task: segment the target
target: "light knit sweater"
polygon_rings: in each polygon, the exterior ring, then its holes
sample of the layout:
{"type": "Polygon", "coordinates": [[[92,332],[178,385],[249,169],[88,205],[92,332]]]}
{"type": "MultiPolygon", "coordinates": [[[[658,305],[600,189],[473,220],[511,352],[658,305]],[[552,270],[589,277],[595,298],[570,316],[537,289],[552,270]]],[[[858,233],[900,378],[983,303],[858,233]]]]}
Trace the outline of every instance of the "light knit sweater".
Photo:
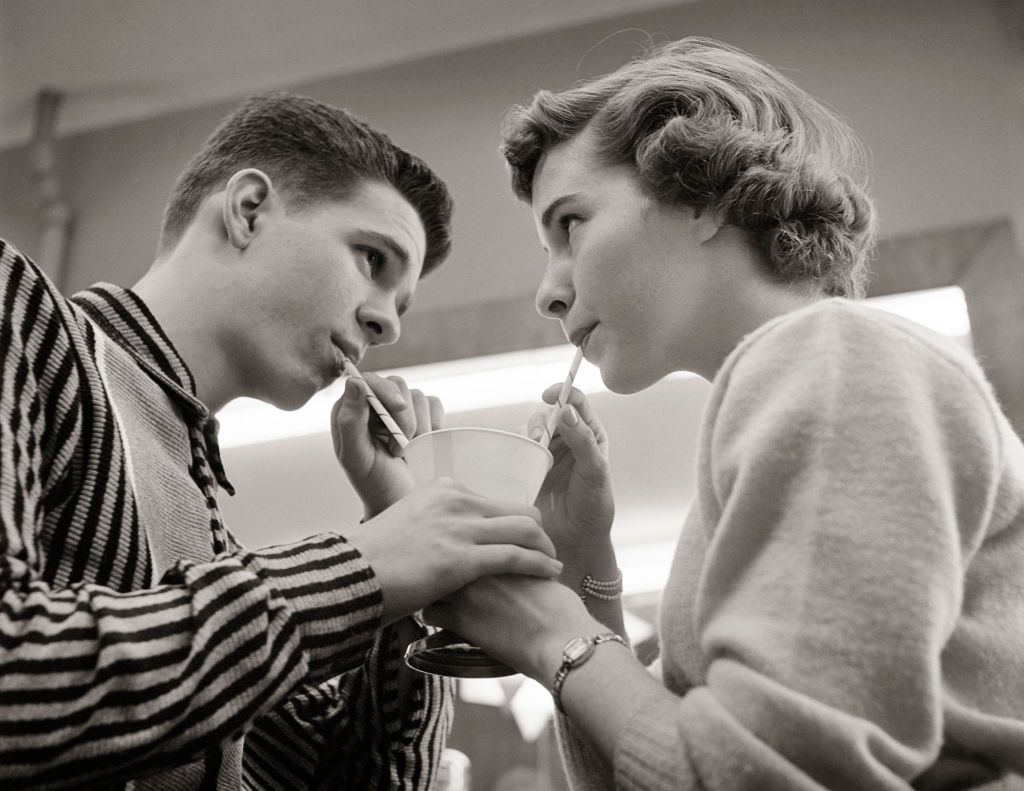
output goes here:
{"type": "Polygon", "coordinates": [[[679,699],[668,722],[642,710],[628,723],[614,756],[614,777],[603,773],[569,723],[562,721],[563,748],[574,786],[581,788],[676,789],[871,789],[1024,788],[1024,447],[1004,417],[978,365],[965,349],[910,322],[845,300],[832,299],[774,320],[743,339],[715,377],[703,420],[697,467],[697,494],[680,539],[660,613],[661,671],[664,686],[679,699]]]}

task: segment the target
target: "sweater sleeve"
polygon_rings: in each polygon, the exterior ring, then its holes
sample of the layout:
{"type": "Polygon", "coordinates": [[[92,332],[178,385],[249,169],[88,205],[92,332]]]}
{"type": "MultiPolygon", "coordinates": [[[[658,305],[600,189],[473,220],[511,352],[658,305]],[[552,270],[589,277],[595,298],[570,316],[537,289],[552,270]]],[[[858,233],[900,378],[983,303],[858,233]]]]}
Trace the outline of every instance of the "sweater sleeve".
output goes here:
{"type": "Polygon", "coordinates": [[[432,787],[452,724],[454,683],[451,679],[425,674],[415,674],[411,703],[405,713],[398,707],[398,675],[410,632],[422,637],[426,630],[411,620],[384,628],[360,667],[315,686],[305,686],[283,704],[259,719],[246,737],[244,761],[246,784],[254,788],[349,788],[415,791],[432,787]]]}
{"type": "Polygon", "coordinates": [[[616,785],[633,789],[904,789],[934,761],[942,742],[941,653],[961,609],[964,569],[983,538],[998,483],[1001,451],[993,400],[969,360],[903,326],[864,317],[864,308],[845,307],[788,320],[740,346],[717,377],[706,416],[699,502],[707,549],[697,589],[694,627],[707,667],[705,682],[676,700],[674,722],[654,721],[642,711],[632,719],[617,747],[616,785]]]}
{"type": "MultiPolygon", "coordinates": [[[[41,572],[44,520],[52,506],[48,495],[69,459],[79,420],[74,354],[59,293],[26,258],[0,242],[0,662],[0,783],[5,789],[72,786],[100,787],[195,760],[204,750],[247,729],[258,716],[280,705],[301,681],[326,678],[362,664],[380,626],[382,599],[379,583],[365,560],[339,536],[329,534],[258,552],[236,551],[203,563],[179,563],[155,587],[127,593],[84,582],[61,587],[50,584],[41,572]]],[[[107,534],[118,514],[97,506],[89,516],[107,534]]]]}

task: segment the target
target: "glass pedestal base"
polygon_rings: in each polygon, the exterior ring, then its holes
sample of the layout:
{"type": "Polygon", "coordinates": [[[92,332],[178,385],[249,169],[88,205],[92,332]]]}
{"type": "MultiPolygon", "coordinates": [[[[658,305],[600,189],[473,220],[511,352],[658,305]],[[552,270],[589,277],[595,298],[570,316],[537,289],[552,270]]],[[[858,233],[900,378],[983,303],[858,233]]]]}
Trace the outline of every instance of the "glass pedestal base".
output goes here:
{"type": "Polygon", "coordinates": [[[406,664],[417,671],[439,675],[461,678],[493,678],[514,675],[517,671],[505,664],[491,657],[482,649],[467,642],[456,634],[443,630],[432,635],[414,641],[407,646],[404,656],[406,664]]]}

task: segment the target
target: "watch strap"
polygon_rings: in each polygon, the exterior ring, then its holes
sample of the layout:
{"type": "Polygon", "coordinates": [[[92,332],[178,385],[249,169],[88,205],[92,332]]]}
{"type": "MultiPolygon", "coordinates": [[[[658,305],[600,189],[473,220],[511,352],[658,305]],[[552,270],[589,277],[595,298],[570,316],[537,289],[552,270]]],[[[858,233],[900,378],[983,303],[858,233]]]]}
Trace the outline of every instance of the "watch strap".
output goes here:
{"type": "Polygon", "coordinates": [[[568,641],[562,651],[561,663],[555,674],[552,686],[551,693],[557,710],[564,714],[561,698],[562,687],[570,671],[584,664],[588,661],[597,646],[606,642],[617,642],[627,646],[625,639],[616,633],[610,631],[587,637],[575,637],[568,641]]]}

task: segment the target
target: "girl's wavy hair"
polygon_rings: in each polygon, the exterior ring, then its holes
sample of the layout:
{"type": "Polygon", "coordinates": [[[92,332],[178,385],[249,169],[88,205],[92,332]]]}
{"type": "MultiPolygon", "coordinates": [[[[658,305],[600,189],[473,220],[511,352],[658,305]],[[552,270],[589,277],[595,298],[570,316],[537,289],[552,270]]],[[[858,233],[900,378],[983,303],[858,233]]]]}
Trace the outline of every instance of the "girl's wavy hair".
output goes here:
{"type": "Polygon", "coordinates": [[[835,113],[767,65],[744,52],[712,40],[694,37],[659,46],[613,73],[583,82],[561,93],[537,92],[529,106],[514,107],[506,119],[501,149],[510,169],[513,189],[518,197],[531,203],[534,176],[543,155],[558,143],[574,138],[588,126],[594,134],[598,155],[610,165],[633,164],[645,191],[658,202],[689,205],[699,214],[710,211],[724,222],[745,229],[766,254],[772,274],[781,282],[814,282],[824,295],[862,297],[875,235],[875,213],[866,189],[865,151],[848,126],[835,113]]]}

